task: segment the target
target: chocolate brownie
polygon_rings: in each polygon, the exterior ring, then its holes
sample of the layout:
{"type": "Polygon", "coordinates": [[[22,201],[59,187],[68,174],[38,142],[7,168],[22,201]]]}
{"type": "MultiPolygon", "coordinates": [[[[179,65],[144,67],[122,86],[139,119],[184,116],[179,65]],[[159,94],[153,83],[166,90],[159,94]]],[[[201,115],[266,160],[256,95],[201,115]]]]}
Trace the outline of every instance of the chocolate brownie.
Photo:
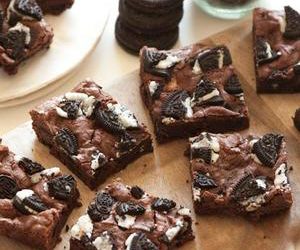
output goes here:
{"type": "Polygon", "coordinates": [[[255,9],[253,13],[253,31],[254,57],[256,73],[256,84],[258,93],[283,93],[300,92],[300,86],[300,14],[290,6],[286,6],[283,11],[272,11],[260,8],[255,9]]]}
{"type": "Polygon", "coordinates": [[[153,14],[151,13],[164,14],[169,13],[173,11],[175,9],[179,7],[182,7],[183,3],[183,0],[125,0],[127,5],[128,5],[132,8],[136,9],[138,11],[153,14]]]}
{"type": "Polygon", "coordinates": [[[242,86],[233,66],[229,50],[226,46],[209,47],[199,44],[195,44],[181,49],[165,51],[160,51],[154,48],[145,47],[140,51],[141,68],[140,66],[141,85],[140,89],[143,100],[150,112],[154,125],[156,135],[158,142],[164,142],[173,138],[186,137],[196,134],[201,131],[220,132],[235,130],[241,130],[249,127],[249,123],[248,110],[244,98],[242,86]]]}
{"type": "Polygon", "coordinates": [[[5,71],[9,74],[13,74],[17,73],[19,64],[31,57],[38,52],[50,46],[53,36],[52,28],[45,22],[42,11],[34,0],[11,0],[8,5],[3,5],[3,10],[0,14],[2,22],[0,24],[0,67],[2,66],[5,71]]]}
{"type": "Polygon", "coordinates": [[[196,137],[190,138],[190,159],[192,178],[192,188],[195,212],[199,214],[215,214],[222,213],[232,215],[243,215],[250,218],[258,219],[262,216],[272,214],[290,207],[293,201],[288,175],[289,169],[287,161],[286,143],[282,135],[276,134],[266,134],[260,137],[251,135],[244,137],[238,134],[213,134],[204,132],[196,137]]]}
{"type": "Polygon", "coordinates": [[[166,14],[148,13],[141,12],[134,9],[127,5],[126,0],[119,0],[119,13],[120,13],[119,17],[122,21],[122,23],[126,23],[128,28],[129,25],[134,31],[139,32],[141,31],[146,34],[150,34],[155,35],[155,34],[167,31],[172,30],[178,26],[178,24],[182,18],[183,14],[183,10],[182,5],[166,14]]]}
{"type": "Polygon", "coordinates": [[[33,127],[39,140],[50,147],[50,152],[66,165],[87,185],[91,188],[95,188],[112,174],[118,172],[124,168],[130,163],[144,154],[152,151],[152,144],[151,137],[144,125],[139,123],[134,114],[123,105],[120,104],[102,90],[96,83],[87,80],[81,83],[70,92],[66,93],[64,96],[56,97],[42,104],[30,112],[33,122],[33,127]]]}
{"type": "Polygon", "coordinates": [[[115,32],[116,38],[120,45],[131,53],[138,54],[141,48],[146,45],[156,47],[162,49],[168,49],[172,47],[176,42],[178,38],[179,30],[177,26],[171,30],[158,34],[152,35],[154,34],[146,34],[142,31],[139,32],[136,28],[133,28],[127,25],[119,17],[116,22],[115,32]]]}
{"type": "Polygon", "coordinates": [[[76,180],[70,175],[63,175],[58,167],[46,169],[40,164],[25,157],[14,155],[6,146],[0,145],[0,215],[0,234],[19,241],[35,249],[52,250],[60,240],[60,233],[68,217],[74,208],[79,205],[78,199],[79,195],[77,188],[76,180]]]}
{"type": "Polygon", "coordinates": [[[96,197],[90,204],[85,215],[81,216],[75,225],[71,228],[70,250],[78,250],[89,249],[94,250],[99,249],[103,250],[114,249],[119,250],[123,249],[132,250],[138,249],[153,250],[173,249],[177,246],[181,246],[186,242],[193,239],[191,212],[188,208],[178,207],[174,201],[164,198],[160,198],[152,196],[146,193],[139,186],[127,186],[118,181],[111,184],[97,194],[96,197]]]}
{"type": "Polygon", "coordinates": [[[295,114],[293,118],[294,124],[294,125],[300,132],[300,108],[298,108],[295,112],[295,114]]]}

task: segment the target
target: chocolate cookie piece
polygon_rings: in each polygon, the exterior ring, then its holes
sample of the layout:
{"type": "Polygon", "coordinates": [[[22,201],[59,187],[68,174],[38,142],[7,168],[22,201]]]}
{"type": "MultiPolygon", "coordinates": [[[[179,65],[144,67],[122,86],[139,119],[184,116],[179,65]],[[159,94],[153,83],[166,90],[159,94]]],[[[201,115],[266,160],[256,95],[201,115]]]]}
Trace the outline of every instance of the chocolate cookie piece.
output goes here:
{"type": "Polygon", "coordinates": [[[172,12],[165,14],[158,14],[155,12],[149,14],[138,11],[128,5],[126,0],[119,0],[119,17],[122,21],[122,23],[126,23],[126,26],[130,28],[137,33],[141,32],[144,34],[152,35],[154,36],[158,33],[162,33],[166,32],[170,30],[174,30],[178,25],[183,15],[183,10],[182,6],[172,10],[172,12]]]}
{"type": "Polygon", "coordinates": [[[141,48],[146,45],[152,47],[156,47],[160,49],[168,49],[172,47],[176,42],[178,38],[179,29],[177,26],[173,29],[163,33],[157,34],[157,36],[147,35],[142,32],[138,33],[136,31],[129,27],[118,18],[116,22],[115,32],[116,38],[120,45],[130,52],[135,53],[133,54],[138,54],[141,48]],[[156,38],[159,36],[159,39],[156,38]]]}
{"type": "Polygon", "coordinates": [[[286,25],[285,29],[284,34],[283,34],[285,38],[292,39],[300,38],[300,14],[296,10],[289,6],[285,6],[284,8],[285,12],[286,25]]]}
{"type": "Polygon", "coordinates": [[[68,154],[72,155],[76,155],[78,150],[78,142],[76,136],[70,129],[66,128],[63,128],[59,130],[54,138],[55,143],[65,152],[68,154]]]}
{"type": "Polygon", "coordinates": [[[67,176],[63,176],[57,177],[51,180],[47,183],[48,187],[48,191],[50,196],[60,200],[72,200],[74,196],[75,196],[77,191],[76,188],[76,182],[72,175],[65,175],[67,176]]]}
{"type": "Polygon", "coordinates": [[[18,161],[18,165],[29,175],[32,175],[42,171],[45,169],[42,165],[36,162],[35,162],[28,158],[24,157],[23,157],[18,161]]]}
{"type": "Polygon", "coordinates": [[[295,112],[295,114],[293,118],[294,125],[300,132],[300,108],[298,108],[295,112]]]}
{"type": "Polygon", "coordinates": [[[154,14],[152,13],[163,14],[171,13],[173,10],[179,8],[177,7],[182,7],[183,3],[183,0],[125,0],[127,5],[135,9],[138,11],[145,13],[154,14]]]}
{"type": "Polygon", "coordinates": [[[211,149],[211,161],[204,161],[202,155],[191,153],[190,158],[190,164],[192,176],[192,189],[194,206],[196,214],[225,214],[233,216],[240,215],[250,218],[258,219],[266,215],[277,213],[282,210],[288,209],[293,203],[291,187],[289,183],[286,144],[283,136],[272,134],[267,134],[259,137],[254,135],[243,136],[239,134],[215,134],[203,132],[198,136],[190,138],[190,152],[194,152],[205,147],[211,149]],[[255,154],[258,147],[262,155],[255,154]]]}
{"type": "Polygon", "coordinates": [[[191,213],[189,209],[177,205],[174,201],[164,198],[155,197],[140,190],[142,189],[125,185],[119,181],[115,181],[107,186],[98,193],[96,197],[89,206],[87,214],[82,215],[71,229],[70,250],[85,249],[108,249],[117,250],[121,249],[132,250],[147,250],[174,249],[193,239],[191,213]],[[105,193],[104,203],[99,200],[105,193]],[[97,208],[96,205],[100,203],[104,205],[97,208]],[[137,192],[138,196],[132,194],[137,192]]]}
{"type": "Polygon", "coordinates": [[[12,177],[5,175],[1,174],[0,177],[0,199],[12,199],[15,195],[19,189],[19,188],[16,182],[12,177]]]}
{"type": "Polygon", "coordinates": [[[256,42],[256,59],[258,64],[261,65],[267,63],[269,63],[279,58],[281,54],[281,52],[276,52],[273,50],[272,49],[270,44],[263,38],[258,38],[256,42]]]}

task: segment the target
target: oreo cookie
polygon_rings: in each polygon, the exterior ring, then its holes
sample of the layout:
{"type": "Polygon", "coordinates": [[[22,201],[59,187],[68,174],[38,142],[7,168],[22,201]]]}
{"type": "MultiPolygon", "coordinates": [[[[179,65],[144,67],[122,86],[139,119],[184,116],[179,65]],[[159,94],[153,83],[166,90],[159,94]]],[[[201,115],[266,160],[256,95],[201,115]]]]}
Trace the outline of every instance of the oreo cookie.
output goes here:
{"type": "Polygon", "coordinates": [[[260,37],[256,40],[256,46],[255,50],[256,54],[256,60],[259,66],[267,63],[270,63],[277,59],[281,56],[281,53],[279,52],[274,51],[271,47],[271,46],[264,38],[260,37]]]}
{"type": "Polygon", "coordinates": [[[48,209],[48,208],[36,194],[31,190],[27,189],[23,189],[23,190],[17,192],[13,199],[13,204],[17,210],[18,210],[25,215],[36,214],[37,214],[44,211],[48,209]]]}
{"type": "Polygon", "coordinates": [[[126,241],[126,246],[127,246],[126,250],[159,250],[159,248],[149,239],[147,237],[144,232],[137,232],[139,233],[134,233],[130,235],[126,241]]]}
{"type": "Polygon", "coordinates": [[[232,95],[238,95],[243,93],[243,90],[241,84],[237,75],[234,74],[229,77],[224,86],[224,90],[228,93],[232,95]]]}
{"type": "Polygon", "coordinates": [[[0,34],[0,46],[1,46],[6,49],[6,53],[12,58],[16,60],[21,60],[24,56],[24,52],[26,45],[26,33],[22,31],[16,30],[12,30],[5,34],[0,34]]]}
{"type": "Polygon", "coordinates": [[[69,100],[63,100],[58,106],[64,111],[66,112],[69,119],[76,119],[78,115],[80,108],[81,101],[69,100]]]}
{"type": "Polygon", "coordinates": [[[285,30],[283,34],[284,37],[288,39],[296,39],[300,37],[300,14],[296,10],[289,6],[285,6],[284,8],[285,12],[286,24],[285,30]]]}
{"type": "Polygon", "coordinates": [[[130,133],[125,132],[120,136],[120,140],[117,145],[117,146],[121,153],[123,152],[127,152],[132,150],[136,145],[136,139],[129,134],[130,133]]]}
{"type": "Polygon", "coordinates": [[[76,187],[76,182],[74,178],[70,175],[66,175],[64,176],[60,176],[53,179],[47,182],[49,195],[55,198],[55,199],[64,200],[70,200],[75,196],[77,192],[76,187]]]}
{"type": "Polygon", "coordinates": [[[35,0],[15,0],[14,3],[14,9],[16,10],[23,15],[30,17],[39,21],[41,21],[43,17],[43,14],[41,9],[35,0]]]}
{"type": "Polygon", "coordinates": [[[231,196],[235,201],[239,201],[240,202],[249,198],[255,196],[265,193],[265,192],[267,188],[267,183],[265,177],[261,176],[255,178],[250,174],[249,174],[240,179],[236,184],[233,189],[231,196]]]}
{"type": "Polygon", "coordinates": [[[72,155],[77,155],[78,149],[78,142],[76,136],[72,131],[67,128],[62,128],[64,129],[60,129],[54,138],[55,143],[64,150],[67,154],[72,155]]]}
{"type": "Polygon", "coordinates": [[[131,186],[130,192],[132,196],[136,199],[141,199],[145,193],[141,188],[137,186],[133,186],[132,188],[131,186]]]}
{"type": "Polygon", "coordinates": [[[127,24],[121,21],[119,17],[116,22],[115,29],[115,35],[118,42],[123,48],[129,52],[134,54],[138,54],[141,48],[144,46],[154,47],[158,49],[170,49],[176,42],[178,38],[179,32],[179,28],[175,26],[175,28],[159,34],[154,35],[156,36],[146,34],[142,31],[138,32],[127,24]]]}
{"type": "Polygon", "coordinates": [[[171,117],[175,119],[179,119],[185,117],[185,115],[187,111],[187,109],[183,103],[189,96],[188,92],[184,90],[180,90],[172,93],[165,99],[161,107],[161,114],[166,117],[171,117]]]}
{"type": "Polygon", "coordinates": [[[117,205],[115,210],[118,215],[121,216],[128,215],[135,216],[142,215],[145,213],[146,209],[142,206],[138,204],[136,204],[130,201],[131,202],[121,202],[117,205]]]}
{"type": "Polygon", "coordinates": [[[88,208],[88,214],[91,218],[93,221],[97,222],[102,221],[108,218],[110,214],[113,204],[114,206],[115,201],[111,195],[105,192],[101,192],[103,193],[98,193],[95,200],[92,202],[88,208]]]}
{"type": "Polygon", "coordinates": [[[19,188],[15,180],[9,176],[1,174],[0,177],[0,199],[12,199],[15,195],[19,189],[19,188]]]}
{"type": "Polygon", "coordinates": [[[156,198],[153,202],[151,206],[152,209],[161,212],[167,212],[176,207],[176,203],[172,200],[164,198],[156,198]]]}
{"type": "Polygon", "coordinates": [[[210,177],[208,177],[208,176],[198,172],[198,173],[195,174],[193,182],[194,187],[204,189],[209,189],[214,188],[218,186],[214,180],[210,177]]]}
{"type": "Polygon", "coordinates": [[[21,160],[18,161],[18,165],[24,170],[26,174],[31,175],[35,174],[44,170],[46,169],[40,164],[29,159],[30,158],[22,157],[21,160]]]}
{"type": "Polygon", "coordinates": [[[253,144],[252,153],[254,153],[260,161],[263,164],[268,167],[273,167],[277,160],[279,151],[281,147],[283,136],[278,134],[266,134],[256,142],[253,144]]]}
{"type": "Polygon", "coordinates": [[[205,163],[210,164],[211,162],[211,157],[212,153],[210,148],[208,147],[202,147],[198,148],[192,148],[191,155],[192,160],[194,158],[198,158],[202,159],[205,163]]]}

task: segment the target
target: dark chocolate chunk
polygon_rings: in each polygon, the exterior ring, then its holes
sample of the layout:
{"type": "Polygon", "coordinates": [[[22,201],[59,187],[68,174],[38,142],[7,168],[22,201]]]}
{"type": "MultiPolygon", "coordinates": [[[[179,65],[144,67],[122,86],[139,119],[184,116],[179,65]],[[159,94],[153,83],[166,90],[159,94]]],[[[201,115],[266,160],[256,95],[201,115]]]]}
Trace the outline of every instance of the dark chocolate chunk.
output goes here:
{"type": "Polygon", "coordinates": [[[208,177],[208,176],[198,172],[195,176],[193,182],[194,187],[200,188],[203,189],[209,189],[214,188],[218,186],[214,180],[210,177],[208,177]]]}
{"type": "Polygon", "coordinates": [[[119,122],[118,120],[118,116],[113,112],[109,110],[105,110],[103,109],[98,105],[96,105],[95,112],[94,110],[96,124],[102,127],[108,131],[108,132],[115,133],[123,133],[125,129],[124,128],[119,122]]]}
{"type": "Polygon", "coordinates": [[[73,100],[63,100],[59,105],[60,108],[68,114],[68,118],[71,119],[75,119],[77,118],[81,102],[73,100]]]}
{"type": "Polygon", "coordinates": [[[205,163],[210,164],[211,162],[211,155],[212,153],[210,148],[206,147],[203,147],[199,148],[193,148],[191,152],[192,154],[192,158],[198,158],[203,159],[205,163]]]}
{"type": "Polygon", "coordinates": [[[12,58],[16,60],[19,59],[21,59],[24,55],[24,51],[26,44],[26,36],[25,32],[16,30],[10,30],[6,35],[4,34],[0,34],[0,45],[4,48],[6,49],[6,53],[12,58]]]}
{"type": "Polygon", "coordinates": [[[30,158],[23,157],[22,158],[18,163],[18,164],[28,175],[32,175],[39,172],[43,171],[45,168],[40,164],[29,159],[30,158]]]}
{"type": "Polygon", "coordinates": [[[290,6],[286,6],[284,7],[285,11],[286,24],[285,31],[283,34],[284,37],[290,39],[295,39],[299,37],[300,35],[300,14],[290,6]]]}
{"type": "Polygon", "coordinates": [[[232,64],[232,60],[228,49],[223,47],[219,47],[204,51],[206,52],[200,54],[197,59],[200,66],[201,70],[205,72],[211,70],[218,69],[228,65],[232,64]]]}
{"type": "Polygon", "coordinates": [[[33,193],[31,196],[27,197],[26,196],[23,200],[18,197],[18,192],[13,199],[13,205],[22,213],[26,215],[35,214],[39,213],[48,209],[48,208],[37,195],[33,193]]]}
{"type": "Polygon", "coordinates": [[[237,95],[243,93],[243,88],[242,90],[241,84],[237,76],[237,75],[233,74],[235,75],[231,75],[227,81],[224,86],[224,90],[228,93],[232,95],[237,95]]]}
{"type": "Polygon", "coordinates": [[[258,65],[263,65],[261,64],[269,63],[277,59],[281,56],[281,53],[276,51],[272,50],[271,45],[263,38],[261,37],[257,39],[256,44],[256,50],[255,48],[256,53],[256,57],[258,65]]]}
{"type": "Polygon", "coordinates": [[[162,60],[166,59],[167,57],[168,56],[164,53],[160,51],[149,50],[145,50],[143,54],[144,66],[145,73],[146,72],[151,73],[151,74],[163,77],[169,79],[171,76],[171,72],[174,65],[172,67],[164,69],[157,68],[156,65],[162,60]]]}
{"type": "Polygon", "coordinates": [[[127,250],[159,250],[159,248],[149,239],[147,237],[143,232],[137,232],[133,237],[130,245],[129,248],[127,246],[127,250]]]}
{"type": "Polygon", "coordinates": [[[65,151],[69,154],[72,155],[77,155],[78,149],[78,144],[77,139],[75,135],[72,131],[67,128],[62,128],[64,129],[59,130],[55,137],[54,136],[54,141],[65,151]]]}
{"type": "Polygon", "coordinates": [[[126,215],[126,214],[129,215],[134,216],[141,215],[145,213],[145,208],[142,206],[138,204],[136,204],[130,201],[131,202],[120,202],[116,207],[116,213],[121,216],[126,215]]]}
{"type": "Polygon", "coordinates": [[[176,207],[176,203],[172,200],[164,198],[159,198],[155,199],[151,206],[152,209],[162,212],[167,212],[176,207]]]}
{"type": "Polygon", "coordinates": [[[296,128],[300,131],[300,108],[298,108],[295,112],[295,116],[293,117],[293,121],[296,128]]]}
{"type": "Polygon", "coordinates": [[[254,143],[252,151],[258,158],[261,162],[263,164],[269,167],[273,167],[276,162],[281,145],[283,137],[282,135],[276,134],[266,134],[256,142],[254,143]]]}
{"type": "Polygon", "coordinates": [[[19,188],[15,180],[10,177],[6,175],[0,175],[0,199],[12,199],[15,195],[19,189],[19,188]]]}
{"type": "Polygon", "coordinates": [[[234,200],[238,201],[242,201],[254,196],[256,196],[265,192],[267,187],[267,183],[265,177],[261,176],[260,176],[256,178],[249,174],[240,179],[234,187],[231,195],[234,200]]]}
{"type": "Polygon", "coordinates": [[[132,188],[131,186],[130,192],[133,197],[137,199],[141,199],[145,192],[139,187],[137,186],[133,186],[132,188]]]}
{"type": "Polygon", "coordinates": [[[172,93],[167,97],[162,105],[161,110],[163,115],[167,117],[172,117],[176,119],[179,119],[184,117],[187,111],[187,109],[184,105],[183,103],[189,96],[187,91],[183,90],[179,90],[172,93]]]}
{"type": "Polygon", "coordinates": [[[115,202],[115,201],[111,196],[111,195],[105,192],[101,192],[103,193],[98,193],[96,198],[95,201],[92,202],[88,208],[88,213],[92,220],[98,222],[104,220],[108,218],[111,211],[112,207],[115,202]]]}
{"type": "Polygon", "coordinates": [[[136,139],[132,137],[129,133],[125,133],[121,134],[119,143],[118,144],[118,149],[122,152],[127,152],[132,150],[136,145],[136,139]]]}
{"type": "Polygon", "coordinates": [[[14,4],[14,8],[19,12],[24,15],[31,17],[39,21],[42,20],[43,16],[42,10],[41,9],[35,0],[15,0],[14,4]]]}
{"type": "Polygon", "coordinates": [[[48,184],[49,195],[55,198],[55,199],[64,200],[71,200],[76,194],[76,182],[74,178],[70,175],[66,175],[64,176],[60,176],[48,181],[47,186],[48,184]]]}

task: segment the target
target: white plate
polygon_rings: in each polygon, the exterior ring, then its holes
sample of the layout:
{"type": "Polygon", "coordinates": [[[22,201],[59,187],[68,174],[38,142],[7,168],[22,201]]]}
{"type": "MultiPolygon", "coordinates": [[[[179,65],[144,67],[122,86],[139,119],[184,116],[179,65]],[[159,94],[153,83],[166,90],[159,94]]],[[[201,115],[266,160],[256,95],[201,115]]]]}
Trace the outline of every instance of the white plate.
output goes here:
{"type": "Polygon", "coordinates": [[[104,29],[108,16],[110,8],[110,0],[75,0],[75,3],[71,9],[58,16],[47,15],[45,19],[54,28],[54,39],[50,49],[39,53],[20,66],[18,74],[11,76],[7,75],[3,70],[0,70],[0,103],[24,96],[36,91],[56,81],[72,71],[80,64],[96,45],[104,29]]]}

